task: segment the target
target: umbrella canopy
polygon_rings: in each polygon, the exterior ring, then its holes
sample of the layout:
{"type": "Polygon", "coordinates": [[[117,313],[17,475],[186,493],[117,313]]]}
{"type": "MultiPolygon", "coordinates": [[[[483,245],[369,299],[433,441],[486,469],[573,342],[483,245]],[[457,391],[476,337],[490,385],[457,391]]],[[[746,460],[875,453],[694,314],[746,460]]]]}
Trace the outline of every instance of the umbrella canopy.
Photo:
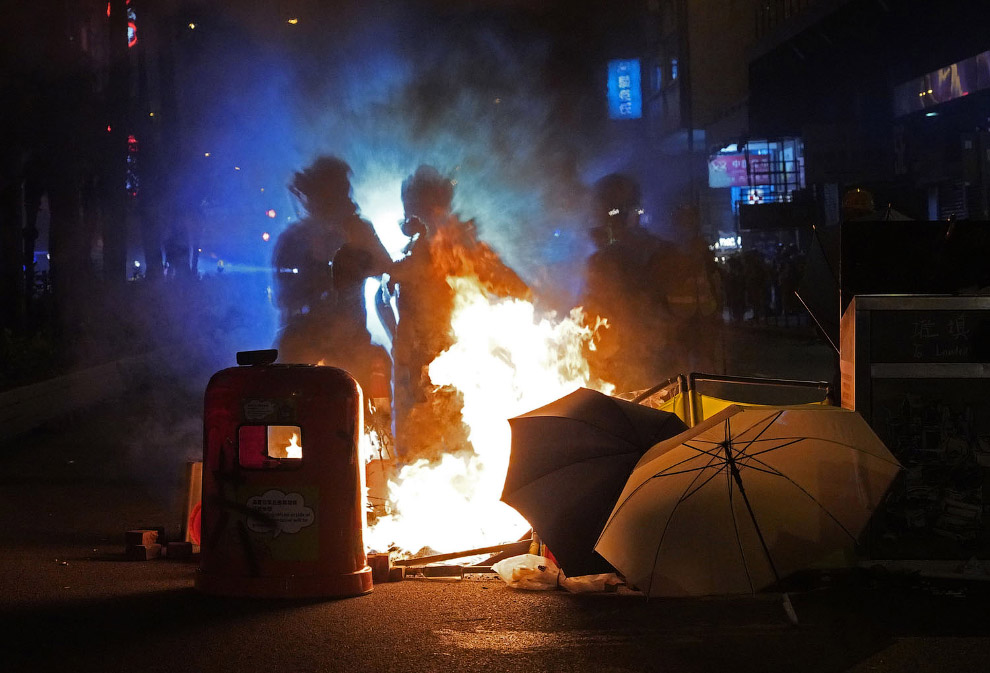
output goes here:
{"type": "Polygon", "coordinates": [[[619,399],[588,389],[582,388],[545,406],[509,420],[511,431],[511,455],[501,499],[521,513],[546,544],[565,573],[572,576],[610,572],[614,569],[594,551],[594,545],[634,465],[651,446],[686,429],[686,425],[673,414],[619,399]]]}
{"type": "Polygon", "coordinates": [[[859,536],[901,467],[858,412],[834,407],[753,408],[733,405],[674,438],[650,448],[633,470],[595,548],[632,584],[652,596],[720,595],[755,592],[802,568],[846,566],[859,536]]]}

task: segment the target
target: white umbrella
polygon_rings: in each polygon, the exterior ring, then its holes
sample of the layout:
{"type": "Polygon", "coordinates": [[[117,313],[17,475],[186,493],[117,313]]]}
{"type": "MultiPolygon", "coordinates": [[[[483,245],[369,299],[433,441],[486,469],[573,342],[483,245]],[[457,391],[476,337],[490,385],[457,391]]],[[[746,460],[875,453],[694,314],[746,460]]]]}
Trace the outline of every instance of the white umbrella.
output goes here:
{"type": "Polygon", "coordinates": [[[901,467],[858,412],[833,407],[746,407],[734,405],[681,434],[655,445],[637,462],[595,547],[629,582],[651,596],[690,596],[750,593],[768,587],[794,571],[818,567],[834,567],[849,564],[858,538],[901,467]]]}

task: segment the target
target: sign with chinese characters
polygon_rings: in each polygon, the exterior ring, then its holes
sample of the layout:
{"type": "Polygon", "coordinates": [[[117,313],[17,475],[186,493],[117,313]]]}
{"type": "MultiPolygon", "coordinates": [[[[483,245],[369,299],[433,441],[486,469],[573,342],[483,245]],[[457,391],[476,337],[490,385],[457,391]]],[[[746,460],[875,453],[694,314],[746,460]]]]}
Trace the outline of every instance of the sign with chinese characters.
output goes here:
{"type": "Polygon", "coordinates": [[[765,154],[752,154],[739,152],[737,153],[720,153],[710,158],[708,163],[709,187],[716,188],[733,187],[770,184],[770,156],[765,154]]]}
{"type": "Polygon", "coordinates": [[[870,355],[872,362],[902,362],[906,363],[923,362],[986,362],[990,352],[990,313],[983,311],[906,311],[879,312],[872,320],[873,338],[870,355]]]}
{"type": "Polygon", "coordinates": [[[640,64],[639,59],[609,60],[608,67],[608,101],[609,115],[611,119],[639,119],[642,115],[642,98],[640,64]]]}

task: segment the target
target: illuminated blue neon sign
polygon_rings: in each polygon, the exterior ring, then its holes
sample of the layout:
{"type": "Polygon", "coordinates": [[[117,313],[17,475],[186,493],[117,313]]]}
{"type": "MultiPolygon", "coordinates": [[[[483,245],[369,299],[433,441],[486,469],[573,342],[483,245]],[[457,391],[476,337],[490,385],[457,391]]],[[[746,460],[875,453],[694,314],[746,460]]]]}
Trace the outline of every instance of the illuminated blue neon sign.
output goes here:
{"type": "Polygon", "coordinates": [[[609,115],[611,119],[639,119],[642,115],[642,97],[639,59],[629,59],[625,60],[613,60],[608,62],[608,99],[609,115]]]}

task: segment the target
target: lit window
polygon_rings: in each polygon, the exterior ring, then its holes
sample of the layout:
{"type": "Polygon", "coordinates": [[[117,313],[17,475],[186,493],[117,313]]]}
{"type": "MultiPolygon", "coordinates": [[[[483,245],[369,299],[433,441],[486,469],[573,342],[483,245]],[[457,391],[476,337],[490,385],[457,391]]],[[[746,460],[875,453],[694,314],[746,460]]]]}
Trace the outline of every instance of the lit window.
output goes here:
{"type": "Polygon", "coordinates": [[[674,58],[671,61],[670,69],[671,73],[671,80],[676,80],[678,77],[678,59],[674,58]]]}

